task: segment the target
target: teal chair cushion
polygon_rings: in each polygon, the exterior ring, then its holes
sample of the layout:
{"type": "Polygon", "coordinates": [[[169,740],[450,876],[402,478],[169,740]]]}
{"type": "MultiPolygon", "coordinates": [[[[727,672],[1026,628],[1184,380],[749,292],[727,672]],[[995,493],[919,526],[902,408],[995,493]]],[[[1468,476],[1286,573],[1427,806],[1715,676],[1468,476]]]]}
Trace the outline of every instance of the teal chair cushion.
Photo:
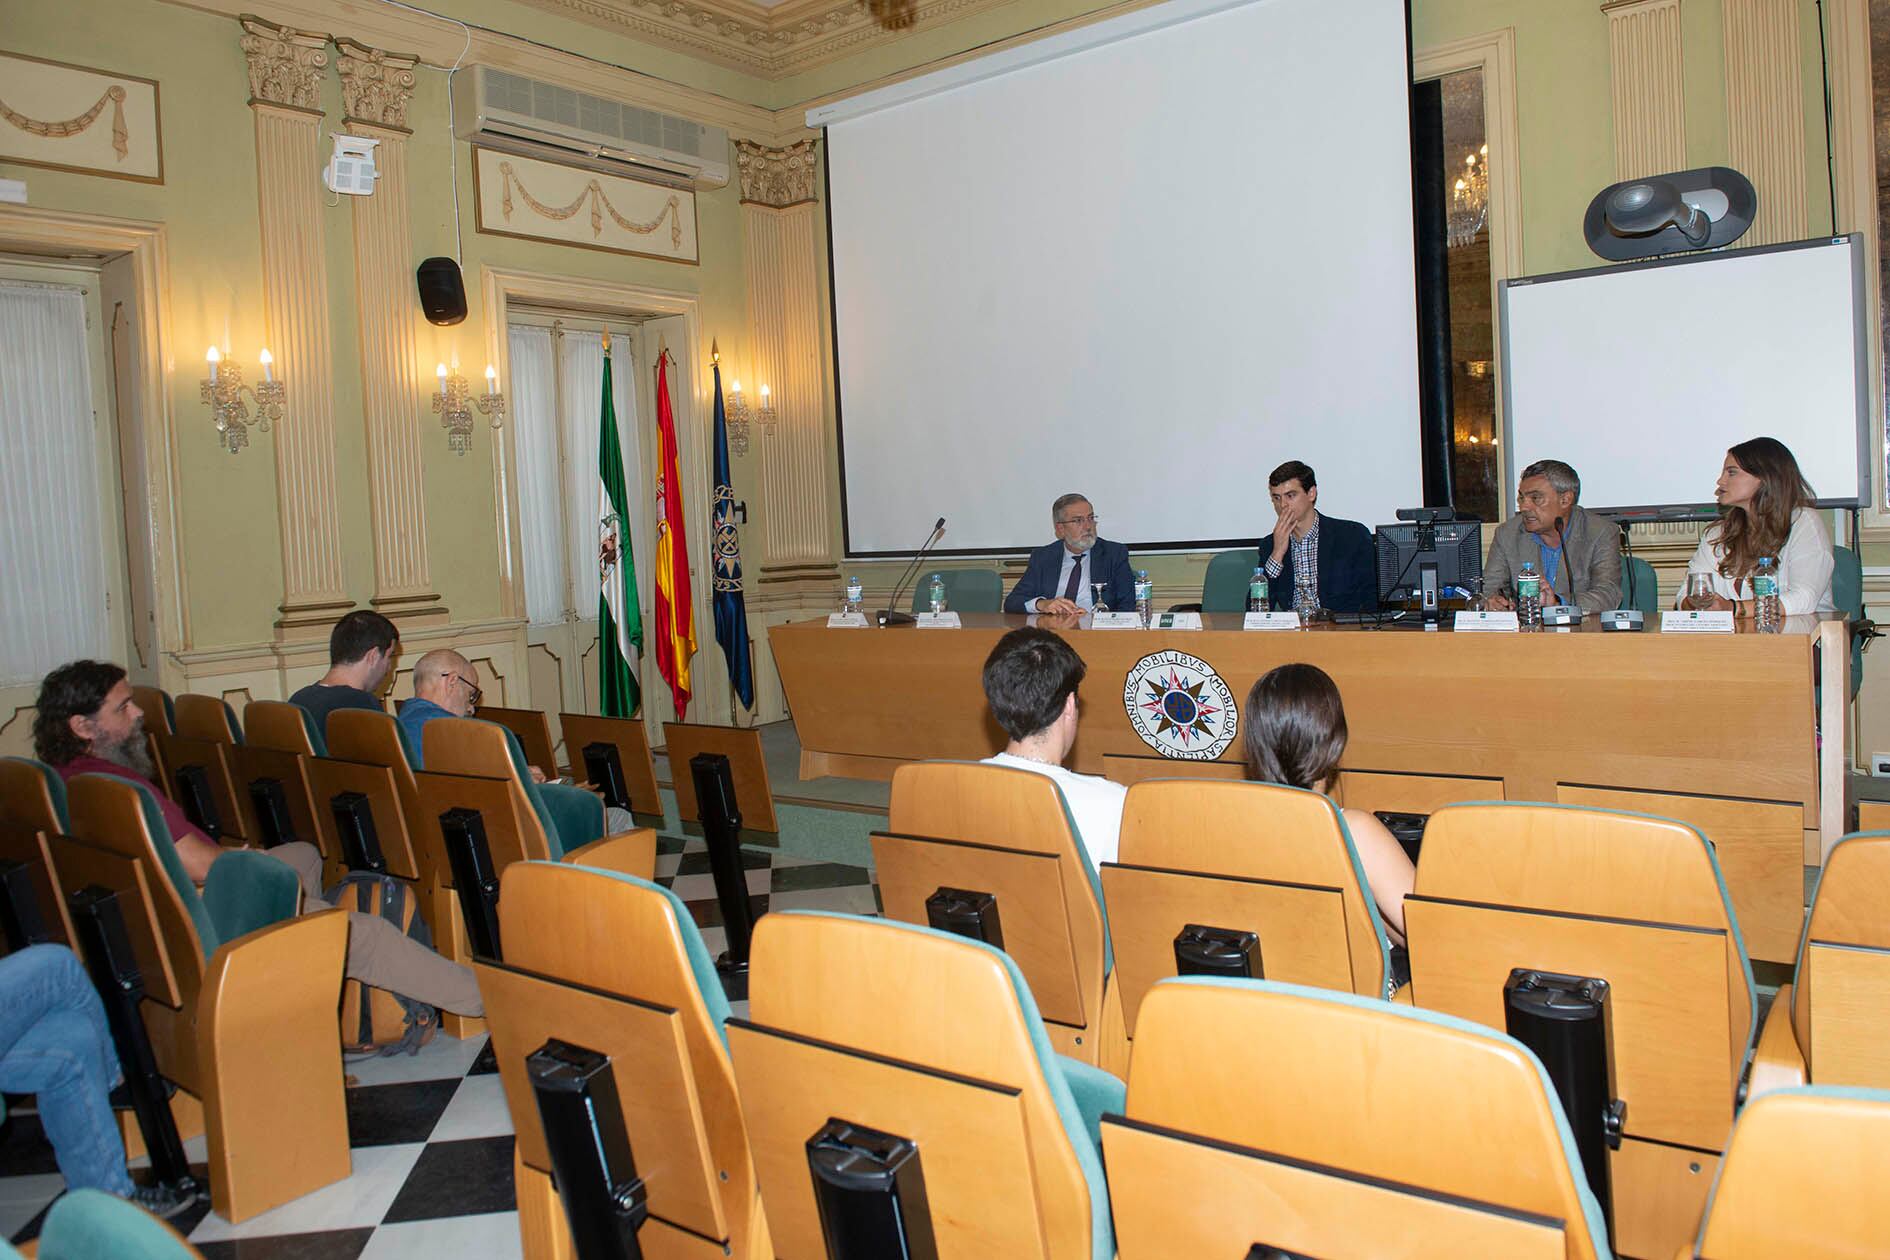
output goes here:
{"type": "Polygon", "coordinates": [[[564,854],[603,836],[605,823],[605,809],[603,801],[592,791],[572,785],[546,784],[536,785],[542,806],[541,817],[547,814],[553,819],[553,826],[547,828],[547,838],[553,859],[561,858],[564,854]]]}
{"type": "Polygon", "coordinates": [[[45,782],[57,821],[62,829],[69,825],[69,814],[65,782],[53,768],[45,763],[32,758],[20,757],[8,757],[4,760],[28,766],[34,769],[45,782]]]}
{"type": "Polygon", "coordinates": [[[415,769],[420,768],[420,758],[406,729],[396,720],[393,725],[399,745],[409,767],[415,769]]]}
{"type": "MultiPolygon", "coordinates": [[[[1850,547],[1834,546],[1834,565],[1832,577],[1833,602],[1836,609],[1847,616],[1854,628],[1864,619],[1861,559],[1850,547]]],[[[1853,632],[1851,664],[1851,698],[1855,700],[1862,686],[1864,639],[1853,632]]]]}
{"type": "Polygon", "coordinates": [[[927,570],[916,579],[911,602],[911,611],[929,610],[929,583],[934,572],[944,579],[948,610],[959,612],[1001,612],[1003,593],[1001,578],[994,570],[984,569],[927,570]]]}
{"type": "Polygon", "coordinates": [[[176,852],[175,842],[154,795],[142,784],[132,783],[138,795],[145,822],[161,867],[179,897],[199,936],[206,960],[211,957],[223,940],[176,852]]]}
{"type": "Polygon", "coordinates": [[[1059,1054],[1056,1059],[1092,1142],[1101,1150],[1100,1118],[1106,1113],[1122,1114],[1126,1106],[1126,1084],[1114,1075],[1096,1066],[1059,1054]]]}
{"type": "Polygon", "coordinates": [[[1216,553],[1210,560],[1204,579],[1201,605],[1204,612],[1244,612],[1247,607],[1248,586],[1254,569],[1261,564],[1257,547],[1216,553]]]}
{"type": "Polygon", "coordinates": [[[314,756],[327,757],[324,733],[308,710],[299,706],[293,706],[299,712],[309,744],[314,756]]]}
{"type": "Polygon", "coordinates": [[[261,851],[233,850],[221,854],[210,866],[200,899],[221,940],[228,941],[296,916],[301,894],[299,877],[292,868],[261,851]]]}
{"type": "Polygon", "coordinates": [[[1026,1030],[1068,1140],[1088,1186],[1094,1260],[1113,1260],[1115,1253],[1106,1181],[1094,1132],[1075,1094],[1079,1087],[1090,1105],[1107,1107],[1112,1096],[1119,1111],[1127,1088],[1119,1081],[1111,1088],[1094,1078],[1110,1074],[1066,1060],[1052,1049],[1031,991],[1013,960],[1004,952],[977,940],[927,927],[877,917],[807,910],[782,910],[773,913],[843,919],[871,923],[901,931],[920,933],[987,951],[1000,960],[1010,980],[1026,1030]],[[1079,1082],[1073,1086],[1066,1064],[1081,1069],[1079,1082]]]}
{"type": "Polygon", "coordinates": [[[583,869],[660,894],[669,904],[698,990],[712,1024],[726,1045],[725,1024],[732,1014],[718,971],[693,917],[684,902],[670,890],[652,882],[621,872],[588,867],[583,869]]]}
{"type": "Polygon", "coordinates": [[[40,1236],[39,1260],[97,1260],[106,1256],[114,1260],[192,1260],[198,1253],[157,1219],[124,1199],[97,1189],[71,1190],[56,1201],[46,1217],[40,1236]]]}
{"type": "Polygon", "coordinates": [[[1639,610],[1647,617],[1657,617],[1660,610],[1657,576],[1651,564],[1640,557],[1625,556],[1622,565],[1622,606],[1639,610]]]}
{"type": "Polygon", "coordinates": [[[1158,981],[1158,985],[1184,984],[1251,989],[1263,992],[1275,992],[1360,1008],[1381,1014],[1462,1032],[1515,1049],[1534,1070],[1550,1107],[1556,1131],[1582,1207],[1587,1229],[1599,1256],[1608,1256],[1609,1236],[1605,1218],[1588,1182],[1571,1130],[1557,1094],[1538,1058],[1524,1045],[1503,1033],[1453,1016],[1419,1008],[1386,1003],[1353,994],[1274,981],[1224,977],[1171,977],[1158,981]]]}
{"type": "Polygon", "coordinates": [[[228,700],[220,701],[224,710],[233,742],[240,747],[245,743],[244,733],[236,712],[228,700]]]}

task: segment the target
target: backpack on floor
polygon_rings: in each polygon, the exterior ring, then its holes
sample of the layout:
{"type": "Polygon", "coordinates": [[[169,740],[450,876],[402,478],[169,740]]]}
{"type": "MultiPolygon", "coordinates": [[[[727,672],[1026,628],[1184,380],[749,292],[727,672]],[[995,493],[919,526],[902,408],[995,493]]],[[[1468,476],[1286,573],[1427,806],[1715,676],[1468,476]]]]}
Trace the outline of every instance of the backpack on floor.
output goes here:
{"type": "MultiPolygon", "coordinates": [[[[375,1055],[416,1054],[428,1030],[439,1025],[439,1013],[434,1007],[391,990],[368,985],[353,979],[344,979],[340,1005],[340,1036],[345,1052],[375,1055]]],[[[384,918],[411,939],[431,950],[430,932],[417,911],[417,898],[412,888],[402,881],[382,874],[359,871],[350,873],[325,893],[325,899],[341,909],[384,918]]]]}

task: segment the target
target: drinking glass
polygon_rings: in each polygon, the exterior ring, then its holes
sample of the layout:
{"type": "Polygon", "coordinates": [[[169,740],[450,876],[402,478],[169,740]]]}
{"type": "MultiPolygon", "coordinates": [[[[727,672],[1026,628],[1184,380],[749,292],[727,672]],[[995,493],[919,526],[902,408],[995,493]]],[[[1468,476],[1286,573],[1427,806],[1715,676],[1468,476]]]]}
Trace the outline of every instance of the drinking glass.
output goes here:
{"type": "Polygon", "coordinates": [[[1104,599],[1107,583],[1103,581],[1094,581],[1090,583],[1092,589],[1093,601],[1093,613],[1103,613],[1109,611],[1104,599]]]}
{"type": "Polygon", "coordinates": [[[1685,600],[1686,607],[1691,610],[1698,610],[1710,607],[1715,598],[1711,575],[1707,573],[1688,573],[1685,600]]]}
{"type": "Polygon", "coordinates": [[[1298,611],[1302,624],[1323,619],[1326,611],[1320,607],[1316,582],[1311,579],[1295,583],[1294,607],[1298,611]]]}
{"type": "Polygon", "coordinates": [[[1487,597],[1483,578],[1479,576],[1469,579],[1467,586],[1468,610],[1474,612],[1482,612],[1487,610],[1487,597]]]}

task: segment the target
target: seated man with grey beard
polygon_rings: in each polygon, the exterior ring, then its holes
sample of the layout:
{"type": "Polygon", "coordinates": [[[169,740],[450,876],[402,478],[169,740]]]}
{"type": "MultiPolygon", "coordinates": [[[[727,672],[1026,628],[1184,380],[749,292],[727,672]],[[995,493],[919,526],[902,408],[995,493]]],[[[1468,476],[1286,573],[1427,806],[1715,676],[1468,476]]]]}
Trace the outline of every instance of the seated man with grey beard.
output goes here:
{"type": "MultiPolygon", "coordinates": [[[[41,683],[34,725],[35,753],[66,781],[82,774],[106,774],[149,789],[161,810],[187,877],[200,886],[222,849],[190,821],[179,806],[152,782],[153,767],[145,740],[142,712],[134,701],[125,669],[113,664],[82,659],[56,668],[41,683]]],[[[347,977],[465,1016],[483,1016],[482,1002],[471,969],[448,961],[380,917],[350,912],[347,977]]],[[[295,841],[265,851],[295,870],[302,884],[304,913],[331,908],[320,892],[321,856],[313,845],[295,841]]]]}

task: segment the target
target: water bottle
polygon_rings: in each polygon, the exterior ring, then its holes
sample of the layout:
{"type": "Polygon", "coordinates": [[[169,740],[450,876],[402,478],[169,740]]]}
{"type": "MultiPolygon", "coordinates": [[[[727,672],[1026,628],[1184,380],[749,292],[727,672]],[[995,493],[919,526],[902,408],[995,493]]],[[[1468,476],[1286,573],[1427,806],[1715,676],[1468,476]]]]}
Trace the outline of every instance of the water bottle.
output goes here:
{"type": "Polygon", "coordinates": [[[1135,609],[1145,627],[1150,623],[1152,608],[1152,582],[1146,569],[1136,569],[1134,576],[1134,589],[1135,609]]]}
{"type": "Polygon", "coordinates": [[[928,591],[930,610],[935,616],[946,611],[946,587],[941,574],[936,573],[930,576],[928,591]]]}
{"type": "Polygon", "coordinates": [[[1783,618],[1778,577],[1773,558],[1768,556],[1759,558],[1757,570],[1752,580],[1754,603],[1755,628],[1760,632],[1777,633],[1782,629],[1783,618]]]}
{"type": "Polygon", "coordinates": [[[1516,608],[1519,625],[1526,627],[1538,627],[1541,623],[1541,578],[1532,563],[1526,562],[1518,575],[1516,585],[1516,608]]]}
{"type": "Polygon", "coordinates": [[[845,603],[844,612],[851,614],[860,612],[862,604],[863,592],[862,580],[858,575],[848,577],[845,589],[845,603]]]}
{"type": "Polygon", "coordinates": [[[1250,579],[1247,600],[1247,612],[1263,612],[1269,609],[1269,586],[1265,568],[1256,566],[1250,579]]]}

